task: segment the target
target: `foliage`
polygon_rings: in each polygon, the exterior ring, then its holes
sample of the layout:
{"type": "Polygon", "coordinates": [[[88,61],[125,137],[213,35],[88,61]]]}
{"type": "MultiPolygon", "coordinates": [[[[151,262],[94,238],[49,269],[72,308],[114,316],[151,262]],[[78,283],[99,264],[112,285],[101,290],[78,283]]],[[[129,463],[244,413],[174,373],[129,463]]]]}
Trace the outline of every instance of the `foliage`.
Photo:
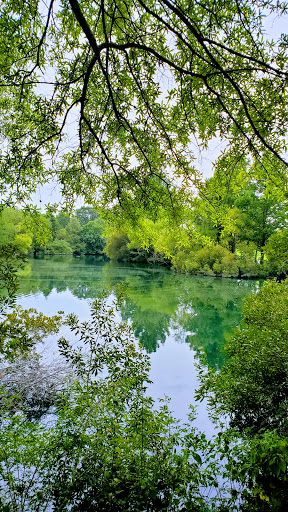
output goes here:
{"type": "Polygon", "coordinates": [[[34,348],[35,344],[41,342],[51,333],[58,333],[61,316],[57,315],[51,317],[47,317],[42,313],[37,312],[34,308],[26,310],[19,306],[15,306],[12,311],[6,313],[1,323],[0,340],[0,352],[2,360],[11,361],[19,357],[26,358],[31,356],[31,349],[34,348]]]}
{"type": "Polygon", "coordinates": [[[256,433],[264,429],[276,430],[280,435],[287,434],[288,374],[287,370],[288,350],[287,328],[288,316],[288,280],[278,283],[274,281],[266,282],[257,294],[245,299],[243,308],[244,314],[243,326],[236,331],[226,344],[227,361],[218,373],[211,369],[202,376],[202,386],[200,390],[200,396],[208,395],[210,404],[218,412],[225,415],[229,414],[231,425],[242,430],[249,427],[252,433],[256,433]]]}
{"type": "MultiPolygon", "coordinates": [[[[287,478],[288,474],[287,470],[288,458],[288,438],[281,436],[274,431],[268,431],[263,434],[254,436],[251,442],[246,444],[246,450],[242,443],[242,453],[238,453],[238,470],[239,479],[246,483],[251,495],[246,492],[245,506],[244,510],[270,511],[281,510],[285,510],[287,503],[288,496],[287,489],[287,478]]],[[[230,470],[233,471],[237,465],[234,459],[231,463],[230,470]]]]}
{"type": "Polygon", "coordinates": [[[276,273],[279,275],[286,275],[288,270],[288,229],[284,229],[276,232],[270,238],[266,246],[265,252],[267,256],[269,267],[272,270],[270,271],[276,273]]]}
{"type": "Polygon", "coordinates": [[[258,251],[261,251],[261,264],[263,264],[265,246],[270,236],[278,230],[286,226],[287,210],[287,200],[280,201],[274,196],[268,195],[264,180],[256,180],[249,175],[253,167],[246,162],[242,163],[240,176],[233,170],[228,178],[225,173],[229,170],[220,166],[216,167],[213,177],[205,181],[199,190],[199,197],[195,198],[194,203],[195,223],[200,232],[206,234],[216,243],[226,246],[232,253],[239,252],[239,243],[243,242],[255,244],[258,251]],[[241,175],[242,183],[238,180],[241,175]]]}
{"type": "Polygon", "coordinates": [[[239,273],[238,263],[235,255],[230,253],[229,250],[222,246],[218,245],[215,245],[211,247],[207,246],[193,250],[193,247],[189,250],[180,251],[173,257],[172,262],[175,269],[183,272],[196,273],[201,273],[212,276],[237,277],[239,273]]]}
{"type": "Polygon", "coordinates": [[[16,292],[18,287],[18,274],[19,269],[24,268],[25,259],[25,255],[17,248],[11,244],[2,245],[1,249],[0,258],[0,293],[1,291],[0,299],[0,313],[2,308],[8,305],[14,301],[16,292]]]}
{"type": "Polygon", "coordinates": [[[41,491],[38,487],[35,470],[38,466],[43,454],[43,444],[45,447],[45,439],[41,431],[41,427],[37,427],[34,422],[24,421],[23,415],[18,412],[11,419],[7,413],[7,409],[11,409],[11,398],[7,403],[1,406],[1,419],[0,438],[1,448],[0,452],[1,462],[0,468],[1,488],[0,506],[3,512],[8,512],[12,510],[18,510],[22,512],[34,511],[41,512],[46,508],[43,502],[43,495],[41,491]]]}
{"type": "Polygon", "coordinates": [[[58,230],[61,229],[61,225],[59,222],[58,218],[54,216],[51,212],[47,212],[45,216],[45,220],[46,219],[48,224],[49,224],[51,235],[52,241],[54,241],[58,230]]]}
{"type": "MultiPolygon", "coordinates": [[[[149,380],[149,359],[137,346],[130,327],[116,321],[118,313],[113,304],[102,296],[92,304],[91,320],[81,324],[73,314],[65,320],[71,331],[72,339],[60,338],[59,344],[60,351],[67,365],[66,374],[72,373],[73,378],[65,382],[61,379],[47,380],[52,387],[40,389],[42,374],[38,374],[37,361],[30,360],[35,369],[26,367],[26,378],[36,380],[42,405],[40,409],[36,394],[30,393],[26,400],[25,394],[14,395],[16,381],[12,380],[17,373],[10,372],[1,392],[0,431],[1,442],[5,449],[0,450],[1,466],[1,506],[3,510],[16,508],[21,511],[76,510],[136,511],[149,510],[193,510],[201,512],[240,510],[250,512],[284,510],[287,502],[287,489],[286,485],[288,454],[285,424],[278,415],[278,433],[274,430],[253,434],[252,430],[240,433],[230,429],[220,432],[211,442],[189,424],[181,426],[174,420],[165,403],[156,411],[152,399],[145,393],[149,380]],[[56,403],[57,408],[53,423],[35,424],[33,414],[56,403]]],[[[261,302],[257,296],[245,303],[246,325],[257,325],[258,331],[273,329],[279,318],[286,330],[287,284],[273,282],[263,287],[261,302]],[[278,309],[274,312],[271,307],[276,303],[278,309]]],[[[34,313],[17,310],[8,319],[13,327],[16,316],[38,337],[57,327],[59,319],[47,319],[34,313]]],[[[23,378],[23,364],[16,359],[23,381],[18,381],[19,391],[30,390],[23,378]]],[[[39,366],[47,379],[51,378],[46,368],[39,366]]],[[[274,392],[279,382],[274,382],[274,392]]]]}
{"type": "Polygon", "coordinates": [[[59,230],[56,235],[56,240],[60,240],[66,242],[71,248],[73,253],[78,254],[82,252],[84,244],[81,241],[81,226],[79,221],[76,216],[72,216],[66,226],[66,227],[59,230]]]}
{"type": "MultiPolygon", "coordinates": [[[[67,225],[69,221],[70,217],[68,214],[60,211],[57,215],[56,218],[56,220],[58,224],[59,226],[60,224],[60,228],[66,228],[67,225]]],[[[76,213],[77,215],[77,212],[76,213]]]]}
{"type": "Polygon", "coordinates": [[[1,213],[0,218],[1,227],[0,238],[0,246],[14,245],[15,247],[20,253],[27,254],[28,250],[31,246],[32,242],[32,234],[27,232],[24,224],[25,220],[23,212],[21,210],[5,208],[1,213]]]}
{"type": "Polygon", "coordinates": [[[196,398],[200,399],[207,396],[212,416],[222,420],[226,417],[230,427],[221,433],[222,440],[226,446],[226,476],[239,483],[235,490],[241,502],[241,510],[249,512],[254,511],[270,512],[286,510],[287,504],[288,451],[287,420],[288,389],[287,352],[288,348],[287,331],[288,309],[288,280],[279,283],[272,281],[266,282],[257,294],[245,299],[243,308],[244,316],[243,325],[229,338],[225,348],[227,359],[219,372],[205,366],[205,357],[200,364],[201,387],[196,398]]]}
{"type": "Polygon", "coordinates": [[[267,512],[284,511],[287,504],[287,438],[283,438],[273,431],[267,431],[261,434],[255,434],[252,438],[249,432],[240,433],[223,425],[215,441],[215,448],[224,467],[223,475],[224,481],[229,482],[231,495],[234,499],[227,510],[238,510],[244,512],[267,512]]]}
{"type": "Polygon", "coordinates": [[[82,206],[82,207],[76,210],[75,214],[79,221],[81,226],[85,226],[88,222],[96,220],[99,216],[99,214],[96,210],[91,207],[87,206],[82,206]]]}
{"type": "MultiPolygon", "coordinates": [[[[266,197],[263,192],[263,184],[253,182],[247,176],[243,187],[239,182],[234,188],[232,177],[224,191],[219,171],[202,185],[199,196],[194,199],[190,207],[186,209],[183,223],[179,225],[176,219],[172,220],[162,211],[156,220],[151,220],[147,216],[139,218],[136,225],[125,221],[106,226],[107,240],[106,254],[112,259],[131,261],[149,261],[153,259],[162,263],[171,263],[176,271],[224,277],[264,277],[277,274],[277,268],[266,260],[266,244],[273,233],[286,224],[286,201],[278,202],[276,198],[266,197]]],[[[247,170],[247,164],[242,164],[242,171],[247,170]]]]}
{"type": "Polygon", "coordinates": [[[15,251],[28,256],[44,250],[45,245],[48,243],[52,235],[52,225],[51,218],[48,219],[46,216],[42,215],[34,208],[24,209],[5,208],[1,211],[0,218],[0,247],[7,246],[15,246],[15,251]]]}
{"type": "Polygon", "coordinates": [[[68,242],[66,240],[56,239],[49,243],[46,248],[46,252],[49,254],[72,254],[72,249],[68,242]]]}
{"type": "Polygon", "coordinates": [[[1,392],[0,403],[8,406],[9,399],[12,410],[23,410],[30,416],[39,416],[54,403],[60,389],[63,384],[63,380],[67,375],[67,368],[60,367],[59,362],[56,367],[51,360],[49,367],[41,362],[36,350],[37,344],[43,343],[49,335],[58,333],[61,322],[61,313],[50,318],[34,309],[25,310],[16,305],[12,310],[6,313],[0,323],[0,376],[1,392]]]}
{"type": "Polygon", "coordinates": [[[37,244],[42,247],[46,245],[53,236],[55,229],[50,218],[50,222],[46,215],[41,214],[36,207],[29,207],[23,211],[24,215],[24,226],[27,231],[33,235],[33,244],[37,244]]]}
{"type": "Polygon", "coordinates": [[[84,249],[85,254],[102,254],[105,246],[105,240],[103,234],[105,226],[103,220],[95,218],[97,219],[89,221],[82,227],[80,234],[80,240],[85,243],[85,251],[84,249]]]}
{"type": "MultiPolygon", "coordinates": [[[[287,2],[216,0],[212,2],[153,0],[103,1],[96,5],[86,0],[69,0],[61,4],[8,0],[3,4],[0,20],[0,98],[2,147],[0,174],[0,190],[6,206],[29,199],[38,186],[57,176],[69,211],[75,199],[83,194],[88,205],[101,205],[107,216],[126,217],[135,229],[133,235],[124,224],[107,250],[134,258],[162,253],[182,270],[222,276],[252,275],[257,266],[257,254],[251,259],[256,245],[264,262],[263,247],[267,246],[268,265],[276,273],[286,273],[286,231],[274,233],[286,225],[285,191],[287,187],[286,139],[288,119],[285,103],[287,94],[287,37],[283,33],[275,43],[263,37],[263,12],[287,13],[287,2]],[[192,163],[191,142],[195,136],[204,149],[215,135],[228,142],[215,170],[218,178],[205,185],[192,163]],[[77,117],[78,126],[71,138],[70,119],[77,117]],[[247,186],[236,201],[240,181],[247,186]],[[193,188],[199,189],[199,199],[193,200],[193,188]],[[170,212],[157,223],[164,207],[170,212]],[[279,204],[270,198],[272,192],[278,196],[279,204]],[[140,220],[141,228],[135,228],[134,219],[140,220]],[[262,189],[255,190],[254,183],[260,182],[262,189]]],[[[228,361],[219,373],[211,370],[203,377],[202,394],[210,394],[210,403],[218,413],[230,414],[231,424],[244,433],[242,440],[230,431],[218,439],[218,450],[190,427],[178,428],[165,406],[155,411],[145,389],[148,378],[148,361],[137,349],[126,326],[114,324],[114,310],[100,299],[94,304],[91,322],[82,325],[72,316],[68,323],[79,344],[74,346],[62,338],[59,349],[79,380],[65,384],[57,405],[54,425],[36,426],[27,416],[35,397],[18,414],[14,407],[24,403],[24,394],[16,399],[12,365],[2,390],[1,403],[1,506],[3,510],[152,510],[261,510],[283,509],[287,504],[286,478],[287,474],[287,283],[269,283],[246,303],[244,324],[227,344],[228,361]],[[226,463],[227,477],[244,486],[208,501],[210,486],[217,489],[218,453],[226,463]]],[[[85,249],[79,234],[91,231],[76,218],[44,218],[34,210],[38,230],[23,222],[22,212],[3,210],[5,225],[2,232],[0,268],[2,288],[14,297],[17,285],[17,269],[28,249],[47,242],[52,232],[52,247],[68,244],[77,255],[85,249]]],[[[15,312],[10,324],[1,323],[2,349],[8,359],[31,350],[35,341],[22,325],[33,320],[15,312]]],[[[39,378],[40,365],[35,374],[27,372],[29,378],[39,378]]],[[[26,370],[17,359],[19,376],[26,370]]],[[[46,405],[54,403],[59,387],[55,392],[46,405]]]]}
{"type": "MultiPolygon", "coordinates": [[[[67,323],[77,339],[76,345],[63,338],[59,340],[60,352],[73,369],[75,381],[64,387],[57,403],[57,415],[53,424],[36,425],[20,413],[11,414],[11,399],[6,401],[2,391],[2,399],[0,436],[5,450],[0,450],[1,464],[1,504],[3,511],[12,507],[22,511],[57,510],[104,510],[108,511],[177,510],[181,508],[203,512],[211,510],[215,498],[208,498],[212,488],[218,489],[217,477],[218,465],[213,454],[213,444],[189,425],[181,427],[174,420],[165,403],[156,411],[153,407],[153,400],[145,394],[149,378],[149,360],[136,345],[130,328],[122,323],[115,323],[115,305],[108,306],[103,296],[96,300],[92,306],[90,322],[81,324],[73,314],[68,317],[67,323]]],[[[223,497],[224,504],[228,497],[223,497]]]]}
{"type": "Polygon", "coordinates": [[[108,235],[105,249],[105,253],[110,259],[120,261],[126,261],[147,263],[149,260],[149,258],[152,254],[140,245],[139,247],[134,247],[126,233],[113,231],[108,235]]]}
{"type": "Polygon", "coordinates": [[[176,218],[172,221],[163,210],[155,222],[147,217],[140,217],[136,225],[126,222],[105,223],[92,208],[84,207],[76,211],[74,216],[56,215],[51,213],[37,217],[36,213],[29,216],[27,212],[5,209],[2,217],[3,225],[3,243],[7,238],[8,231],[18,247],[25,252],[29,249],[29,254],[47,253],[52,254],[102,254],[107,240],[105,252],[108,257],[115,260],[159,264],[163,265],[172,264],[177,271],[227,277],[248,277],[274,275],[281,273],[272,257],[267,260],[271,245],[267,244],[268,237],[280,226],[285,226],[286,203],[259,196],[258,189],[246,179],[246,186],[242,189],[237,185],[238,196],[226,193],[225,198],[220,195],[221,181],[217,173],[213,179],[208,180],[200,193],[206,197],[195,198],[193,209],[187,208],[185,215],[185,224],[179,225],[176,218]],[[217,213],[217,222],[214,226],[212,212],[213,207],[217,213]],[[97,216],[94,220],[83,223],[90,215],[97,216]],[[261,249],[261,261],[256,260],[261,249]],[[26,231],[29,225],[31,230],[30,236],[26,231]],[[38,232],[43,230],[42,241],[38,232]],[[14,218],[14,225],[8,220],[14,218]],[[258,247],[252,240],[258,240],[258,247]],[[264,250],[266,258],[263,266],[264,250]],[[265,247],[260,246],[259,243],[265,243],[265,247]],[[62,219],[60,224],[58,217],[62,219]],[[78,216],[81,220],[82,228],[78,216]]]}
{"type": "Polygon", "coordinates": [[[271,235],[281,228],[285,227],[287,220],[287,209],[286,202],[279,203],[275,197],[267,197],[263,188],[260,184],[250,183],[242,190],[240,195],[235,201],[236,206],[240,209],[244,217],[239,235],[240,240],[244,240],[255,243],[257,249],[262,251],[271,235]]]}
{"type": "Polygon", "coordinates": [[[249,242],[245,240],[238,243],[236,252],[239,269],[239,275],[242,277],[256,277],[258,276],[263,277],[267,277],[267,266],[260,265],[257,260],[257,253],[258,255],[257,246],[253,242],[249,242]]]}
{"type": "Polygon", "coordinates": [[[173,216],[179,214],[194,187],[199,187],[201,178],[192,164],[191,142],[196,137],[204,149],[215,135],[229,142],[218,164],[226,168],[227,181],[235,168],[242,177],[243,169],[239,162],[250,155],[252,166],[251,175],[265,180],[268,192],[273,189],[283,196],[286,184],[285,136],[287,129],[287,114],[284,100],[287,88],[287,41],[284,33],[274,42],[264,36],[263,17],[269,13],[284,15],[287,10],[286,2],[256,0],[238,3],[233,0],[221,0],[205,3],[183,0],[174,5],[169,0],[120,2],[112,0],[93,5],[86,0],[72,0],[56,6],[52,0],[45,6],[30,1],[21,6],[14,0],[7,0],[2,7],[0,76],[1,84],[1,130],[5,145],[1,159],[1,189],[7,204],[27,197],[51,177],[57,177],[69,208],[74,198],[84,194],[87,204],[96,205],[97,199],[109,212],[114,209],[118,215],[123,207],[127,218],[142,216],[148,209],[153,219],[158,208],[169,207],[173,216]],[[71,137],[69,126],[76,116],[78,124],[71,137]],[[69,136],[69,148],[65,144],[69,136]]]}

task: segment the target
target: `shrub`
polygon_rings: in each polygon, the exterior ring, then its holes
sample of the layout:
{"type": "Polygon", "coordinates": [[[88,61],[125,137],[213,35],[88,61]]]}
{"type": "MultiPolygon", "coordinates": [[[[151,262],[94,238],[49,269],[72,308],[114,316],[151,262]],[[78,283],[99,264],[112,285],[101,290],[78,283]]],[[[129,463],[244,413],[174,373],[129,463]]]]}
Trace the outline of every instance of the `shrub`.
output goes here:
{"type": "Polygon", "coordinates": [[[68,243],[64,240],[56,239],[48,244],[46,248],[46,252],[49,254],[70,254],[73,252],[72,249],[68,243]]]}
{"type": "Polygon", "coordinates": [[[107,237],[107,243],[105,249],[105,253],[110,259],[120,261],[129,261],[137,263],[147,263],[150,257],[153,257],[154,252],[152,249],[148,251],[140,247],[134,247],[131,243],[129,237],[124,233],[114,233],[107,237]]]}
{"type": "MultiPolygon", "coordinates": [[[[73,342],[60,338],[59,347],[63,358],[73,371],[74,379],[62,384],[61,394],[57,388],[58,397],[52,423],[29,421],[25,407],[21,411],[13,396],[1,389],[0,414],[0,461],[1,511],[38,512],[59,511],[84,512],[156,512],[160,511],[227,512],[238,510],[244,512],[272,512],[286,510],[288,449],[287,438],[280,434],[285,423],[278,408],[270,408],[271,390],[280,396],[284,388],[279,390],[279,380],[270,381],[281,358],[287,361],[287,354],[275,356],[280,347],[268,346],[266,358],[263,342],[259,365],[255,354],[262,345],[257,343],[252,351],[235,335],[229,349],[231,364],[227,364],[223,373],[208,375],[208,390],[217,390],[225,408],[231,404],[237,404],[237,390],[242,393],[238,406],[245,407],[242,390],[254,393],[255,402],[260,397],[267,409],[266,420],[275,417],[278,431],[252,432],[221,431],[211,442],[191,426],[192,414],[187,425],[180,426],[173,418],[165,402],[156,410],[152,398],[147,395],[146,388],[149,381],[149,359],[137,346],[130,327],[114,320],[119,314],[114,303],[109,305],[102,296],[92,304],[91,320],[82,324],[71,314],[66,321],[73,335],[73,342]],[[257,376],[264,360],[263,371],[257,376]],[[267,386],[262,389],[264,377],[267,386]],[[250,372],[254,362],[256,369],[250,372]]],[[[287,309],[288,283],[270,283],[264,287],[260,297],[252,297],[245,305],[245,332],[251,325],[266,340],[270,333],[277,332],[274,342],[282,348],[281,337],[287,330],[287,309]]],[[[58,318],[50,319],[32,314],[16,312],[22,322],[40,335],[42,317],[44,333],[58,327],[58,318]]],[[[282,394],[287,419],[287,402],[282,394]]],[[[28,356],[29,344],[23,347],[28,356]]]]}
{"type": "Polygon", "coordinates": [[[0,411],[0,443],[6,449],[0,450],[1,510],[38,511],[78,511],[127,512],[191,510],[209,512],[214,501],[208,497],[212,488],[219,487],[216,479],[219,468],[213,453],[213,444],[192,428],[191,423],[181,428],[174,420],[165,402],[157,411],[153,406],[153,399],[146,394],[147,381],[149,384],[149,359],[136,344],[130,326],[115,321],[115,304],[108,306],[103,297],[93,303],[90,322],[80,323],[74,315],[70,315],[66,323],[76,336],[71,343],[62,337],[58,342],[63,359],[73,368],[74,382],[66,383],[58,399],[53,424],[45,423],[41,425],[30,421],[19,410],[15,414],[11,408],[11,398],[5,397],[2,389],[2,407],[0,411]]]}
{"type": "Polygon", "coordinates": [[[282,274],[287,274],[288,270],[288,229],[284,229],[286,230],[278,231],[271,236],[268,241],[265,247],[265,253],[269,262],[267,266],[271,273],[282,274]]]}
{"type": "Polygon", "coordinates": [[[241,431],[249,427],[252,432],[257,433],[262,429],[276,429],[279,434],[288,434],[288,301],[288,280],[281,283],[270,281],[266,282],[259,292],[245,300],[243,309],[244,313],[243,327],[238,329],[228,342],[225,349],[228,359],[222,368],[218,373],[210,369],[207,377],[203,377],[203,385],[201,393],[209,395],[211,404],[219,414],[229,414],[231,421],[231,426],[237,427],[241,431]]]}
{"type": "Polygon", "coordinates": [[[193,273],[200,273],[206,275],[214,276],[216,275],[228,277],[237,277],[239,272],[236,255],[229,252],[226,248],[219,245],[207,246],[200,248],[191,248],[180,251],[173,257],[172,261],[174,268],[178,271],[193,273]]]}
{"type": "Polygon", "coordinates": [[[243,277],[255,277],[267,273],[266,269],[256,261],[257,252],[257,248],[255,243],[242,241],[237,244],[237,263],[238,261],[240,275],[243,277]]]}
{"type": "Polygon", "coordinates": [[[107,240],[105,249],[105,253],[110,259],[122,261],[127,259],[129,256],[129,251],[128,246],[129,240],[128,236],[124,233],[114,233],[107,237],[107,240]]]}

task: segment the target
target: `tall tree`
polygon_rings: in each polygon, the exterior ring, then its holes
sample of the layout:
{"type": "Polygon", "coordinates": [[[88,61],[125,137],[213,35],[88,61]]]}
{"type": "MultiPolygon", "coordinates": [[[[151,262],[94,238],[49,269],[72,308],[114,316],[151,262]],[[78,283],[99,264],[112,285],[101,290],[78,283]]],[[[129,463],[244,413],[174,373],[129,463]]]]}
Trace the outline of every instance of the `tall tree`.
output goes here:
{"type": "Polygon", "coordinates": [[[79,221],[81,226],[83,226],[88,223],[88,222],[93,221],[99,217],[99,215],[96,210],[88,206],[82,206],[82,207],[76,210],[75,214],[79,221]]]}
{"type": "Polygon", "coordinates": [[[105,240],[103,236],[103,233],[105,226],[103,222],[99,217],[95,219],[90,221],[83,226],[79,234],[80,239],[85,245],[85,254],[103,254],[103,250],[105,246],[105,240]]]}
{"type": "Polygon", "coordinates": [[[257,248],[261,253],[261,264],[264,260],[264,247],[271,235],[279,229],[282,229],[287,226],[287,203],[282,203],[278,202],[272,197],[266,197],[260,184],[252,183],[244,188],[240,196],[236,199],[235,203],[245,216],[241,231],[239,234],[240,239],[254,242],[257,248]]]}

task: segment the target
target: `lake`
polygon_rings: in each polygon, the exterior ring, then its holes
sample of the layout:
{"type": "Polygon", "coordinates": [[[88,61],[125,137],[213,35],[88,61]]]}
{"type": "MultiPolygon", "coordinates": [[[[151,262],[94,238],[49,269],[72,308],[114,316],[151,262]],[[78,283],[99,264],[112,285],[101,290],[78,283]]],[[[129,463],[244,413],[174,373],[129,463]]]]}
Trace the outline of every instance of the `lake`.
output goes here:
{"type": "MultiPolygon", "coordinates": [[[[95,257],[47,256],[43,259],[29,260],[29,267],[20,281],[20,286],[17,302],[24,307],[33,307],[48,315],[56,314],[60,309],[66,313],[76,313],[81,320],[87,320],[89,316],[89,304],[104,289],[114,293],[117,285],[123,281],[126,286],[126,298],[121,308],[121,317],[132,325],[136,336],[151,357],[151,378],[153,382],[150,392],[154,398],[171,397],[170,406],[177,418],[183,420],[189,409],[189,403],[195,404],[193,396],[198,383],[195,361],[200,347],[204,348],[209,364],[217,368],[223,364],[224,358],[222,348],[226,338],[241,321],[241,306],[243,298],[259,289],[259,281],[251,280],[221,279],[217,278],[176,274],[166,267],[112,262],[95,257]]],[[[208,432],[212,430],[204,402],[198,406],[198,415],[195,425],[208,432]]],[[[56,351],[56,342],[47,348],[52,353],[56,351]]]]}

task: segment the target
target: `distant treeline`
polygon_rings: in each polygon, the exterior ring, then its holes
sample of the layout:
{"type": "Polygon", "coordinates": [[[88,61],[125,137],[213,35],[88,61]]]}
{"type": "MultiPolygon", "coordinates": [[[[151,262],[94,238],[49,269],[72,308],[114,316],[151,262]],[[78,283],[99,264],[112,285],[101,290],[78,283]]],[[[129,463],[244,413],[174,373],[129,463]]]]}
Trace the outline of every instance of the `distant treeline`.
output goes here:
{"type": "Polygon", "coordinates": [[[187,208],[185,219],[181,223],[173,222],[163,211],[163,217],[153,221],[147,218],[140,219],[137,227],[108,228],[105,252],[110,259],[151,262],[171,265],[178,272],[224,277],[259,277],[278,276],[285,277],[288,273],[288,203],[267,195],[261,183],[251,180],[233,193],[230,186],[219,187],[219,178],[206,180],[199,194],[187,208]]]}
{"type": "Polygon", "coordinates": [[[27,215],[25,211],[7,208],[3,210],[0,219],[0,241],[1,245],[11,243],[30,256],[36,256],[40,254],[72,254],[76,255],[85,254],[103,254],[103,250],[105,246],[105,240],[103,236],[104,227],[104,222],[93,208],[87,207],[83,207],[75,211],[75,215],[71,216],[61,212],[56,215],[50,214],[27,215]]]}
{"type": "Polygon", "coordinates": [[[87,206],[81,207],[71,216],[62,212],[55,214],[32,214],[21,210],[5,208],[0,217],[0,245],[12,244],[30,256],[45,254],[104,255],[113,260],[170,265],[179,272],[225,277],[263,277],[276,275],[283,277],[288,274],[288,235],[287,202],[267,196],[259,184],[252,182],[245,185],[240,192],[223,196],[215,191],[215,185],[212,180],[207,180],[201,196],[195,198],[187,210],[185,220],[180,223],[168,217],[166,212],[155,220],[143,217],[132,227],[124,222],[116,225],[104,221],[96,210],[87,206]]]}

